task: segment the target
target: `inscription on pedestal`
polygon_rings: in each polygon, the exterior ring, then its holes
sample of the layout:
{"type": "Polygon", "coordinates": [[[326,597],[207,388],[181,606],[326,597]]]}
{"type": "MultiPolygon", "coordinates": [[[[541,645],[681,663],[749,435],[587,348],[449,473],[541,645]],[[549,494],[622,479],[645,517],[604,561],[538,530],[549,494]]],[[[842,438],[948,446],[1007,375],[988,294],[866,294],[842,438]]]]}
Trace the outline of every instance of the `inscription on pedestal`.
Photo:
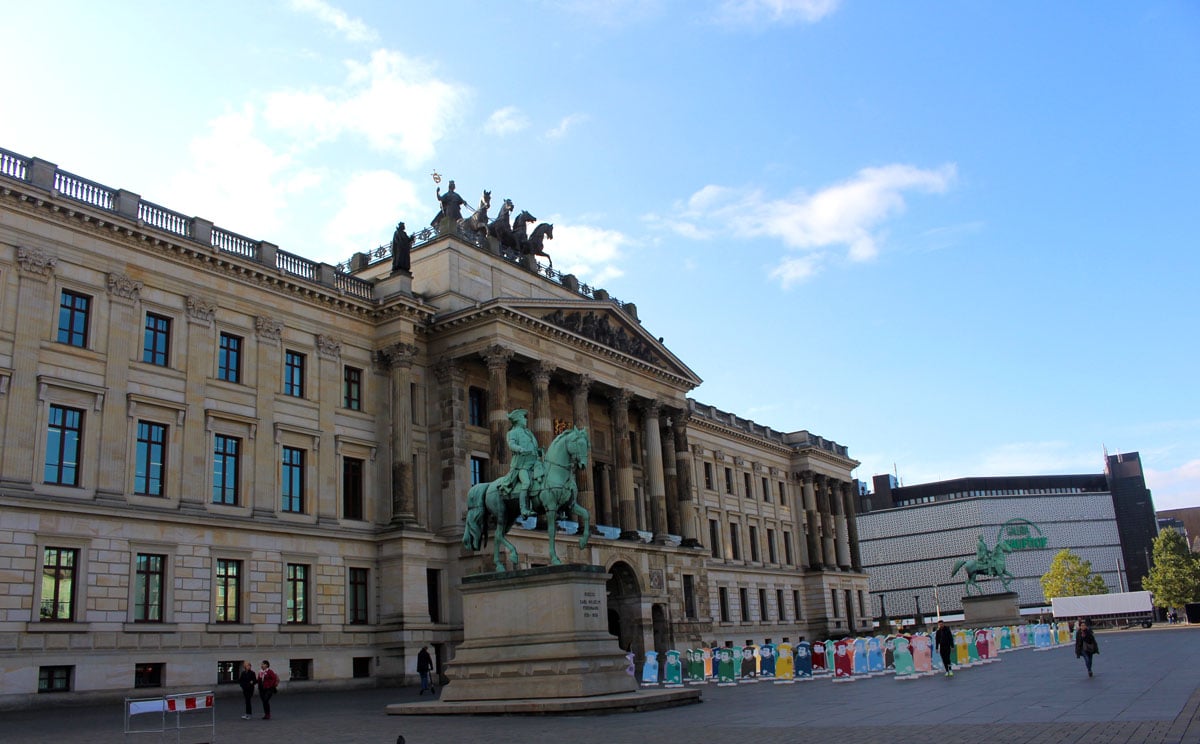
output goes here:
{"type": "Polygon", "coordinates": [[[604,601],[598,597],[598,593],[594,591],[583,591],[583,597],[579,599],[579,605],[581,613],[581,617],[585,619],[593,619],[600,618],[604,601]]]}

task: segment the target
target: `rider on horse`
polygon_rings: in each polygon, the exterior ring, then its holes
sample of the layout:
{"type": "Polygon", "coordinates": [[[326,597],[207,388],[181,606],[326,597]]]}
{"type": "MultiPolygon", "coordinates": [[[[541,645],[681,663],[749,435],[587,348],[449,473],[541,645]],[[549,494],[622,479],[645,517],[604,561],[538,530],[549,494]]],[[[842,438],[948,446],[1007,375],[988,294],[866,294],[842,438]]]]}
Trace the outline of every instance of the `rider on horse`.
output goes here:
{"type": "Polygon", "coordinates": [[[529,504],[529,491],[532,481],[532,470],[541,461],[542,451],[536,439],[527,427],[527,410],[517,409],[509,413],[510,429],[507,435],[507,443],[512,455],[509,473],[498,482],[498,487],[507,498],[515,492],[519,499],[521,517],[531,517],[534,513],[529,504]]]}

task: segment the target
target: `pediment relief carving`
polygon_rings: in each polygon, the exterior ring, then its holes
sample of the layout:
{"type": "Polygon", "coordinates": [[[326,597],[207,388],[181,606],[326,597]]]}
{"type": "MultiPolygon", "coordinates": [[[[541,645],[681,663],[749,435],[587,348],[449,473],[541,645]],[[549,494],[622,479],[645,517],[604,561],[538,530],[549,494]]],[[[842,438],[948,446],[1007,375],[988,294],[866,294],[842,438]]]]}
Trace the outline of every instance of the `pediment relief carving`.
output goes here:
{"type": "Polygon", "coordinates": [[[639,359],[648,363],[661,366],[664,362],[651,343],[644,340],[639,333],[627,330],[623,322],[613,320],[614,316],[610,313],[601,311],[586,311],[557,309],[541,316],[542,320],[606,346],[639,359]]]}

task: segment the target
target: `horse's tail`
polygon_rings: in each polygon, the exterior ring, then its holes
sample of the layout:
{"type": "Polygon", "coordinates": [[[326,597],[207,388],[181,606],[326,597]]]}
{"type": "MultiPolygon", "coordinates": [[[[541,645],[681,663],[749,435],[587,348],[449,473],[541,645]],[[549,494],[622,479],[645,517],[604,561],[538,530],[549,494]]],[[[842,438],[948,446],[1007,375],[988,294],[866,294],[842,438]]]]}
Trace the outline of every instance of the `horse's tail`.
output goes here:
{"type": "Polygon", "coordinates": [[[966,561],[960,558],[954,565],[952,570],[950,574],[952,576],[956,574],[966,563],[966,561]]]}
{"type": "Polygon", "coordinates": [[[483,482],[473,486],[468,490],[467,505],[467,511],[464,525],[463,546],[468,550],[478,550],[482,548],[486,537],[486,518],[485,495],[489,483],[483,482]]]}

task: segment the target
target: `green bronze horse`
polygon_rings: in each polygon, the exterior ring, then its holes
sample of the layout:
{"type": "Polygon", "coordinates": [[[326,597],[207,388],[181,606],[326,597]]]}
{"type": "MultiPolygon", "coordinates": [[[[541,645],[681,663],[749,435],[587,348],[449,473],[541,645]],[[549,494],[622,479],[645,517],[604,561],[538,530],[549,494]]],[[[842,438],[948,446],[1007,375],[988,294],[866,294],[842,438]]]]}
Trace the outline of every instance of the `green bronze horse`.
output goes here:
{"type": "Polygon", "coordinates": [[[1012,551],[1006,544],[1000,543],[990,551],[984,560],[972,559],[961,559],[956,562],[951,572],[951,576],[955,575],[960,569],[965,569],[966,579],[965,583],[966,593],[969,597],[973,588],[978,595],[983,593],[977,583],[977,578],[981,576],[991,576],[999,579],[1007,592],[1009,584],[1015,577],[1007,571],[1005,553],[1012,551]]]}
{"type": "MultiPolygon", "coordinates": [[[[551,442],[539,467],[535,467],[529,491],[529,503],[536,513],[545,514],[548,530],[550,563],[555,566],[562,563],[556,552],[555,542],[558,517],[578,517],[581,525],[580,549],[586,547],[590,534],[590,516],[587,510],[577,502],[578,489],[574,476],[576,470],[588,465],[589,438],[586,429],[574,428],[563,432],[551,442]]],[[[518,568],[518,554],[515,546],[505,537],[520,513],[518,498],[505,496],[497,486],[498,481],[476,483],[468,492],[463,546],[469,550],[477,550],[485,545],[489,516],[495,518],[494,561],[497,572],[505,572],[506,566],[500,555],[501,544],[506,548],[511,570],[518,568]]]]}

